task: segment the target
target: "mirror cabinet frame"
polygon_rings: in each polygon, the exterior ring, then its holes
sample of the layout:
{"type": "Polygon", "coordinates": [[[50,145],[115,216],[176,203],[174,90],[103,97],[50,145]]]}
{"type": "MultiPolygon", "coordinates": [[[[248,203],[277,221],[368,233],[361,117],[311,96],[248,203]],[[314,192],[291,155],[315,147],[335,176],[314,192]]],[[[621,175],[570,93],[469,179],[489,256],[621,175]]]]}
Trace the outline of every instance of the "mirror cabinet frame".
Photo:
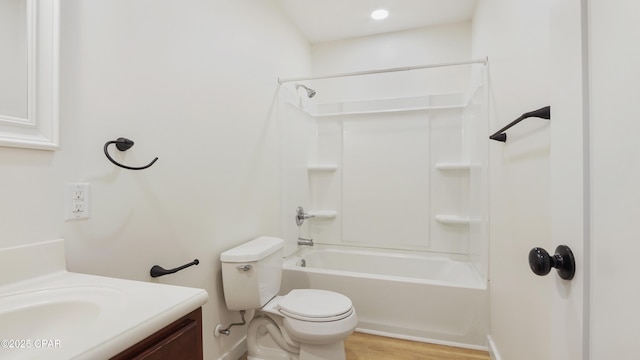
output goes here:
{"type": "Polygon", "coordinates": [[[56,150],[59,146],[59,13],[59,0],[25,0],[27,4],[27,38],[28,106],[26,118],[6,116],[0,113],[0,146],[4,146],[48,150],[56,150]]]}

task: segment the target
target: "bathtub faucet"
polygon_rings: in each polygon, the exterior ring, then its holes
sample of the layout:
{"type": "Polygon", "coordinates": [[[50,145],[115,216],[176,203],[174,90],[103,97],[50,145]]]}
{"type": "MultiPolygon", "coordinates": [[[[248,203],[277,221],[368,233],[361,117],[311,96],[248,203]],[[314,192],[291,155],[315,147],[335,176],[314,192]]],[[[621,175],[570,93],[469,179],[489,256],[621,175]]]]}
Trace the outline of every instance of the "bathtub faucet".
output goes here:
{"type": "Polygon", "coordinates": [[[313,239],[308,239],[299,237],[298,240],[298,245],[300,245],[313,246],[314,244],[313,239]]]}

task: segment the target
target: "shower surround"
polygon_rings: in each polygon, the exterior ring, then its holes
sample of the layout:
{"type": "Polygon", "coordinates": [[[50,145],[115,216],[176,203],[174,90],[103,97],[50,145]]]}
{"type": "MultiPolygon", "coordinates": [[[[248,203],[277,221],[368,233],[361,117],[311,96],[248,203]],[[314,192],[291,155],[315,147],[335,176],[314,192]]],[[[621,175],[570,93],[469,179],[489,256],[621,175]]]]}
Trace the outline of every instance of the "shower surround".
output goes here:
{"type": "MultiPolygon", "coordinates": [[[[315,244],[387,253],[392,260],[398,251],[415,255],[414,263],[443,264],[426,260],[439,256],[452,256],[472,269],[480,280],[471,286],[481,305],[467,320],[485,319],[487,313],[486,290],[488,259],[487,107],[484,64],[475,63],[350,77],[338,76],[287,83],[281,85],[279,115],[281,122],[283,169],[281,228],[286,242],[285,254],[298,252],[297,238],[312,238],[315,244]],[[294,222],[295,210],[299,205],[314,216],[299,227],[294,222]],[[316,94],[312,99],[293,87],[301,83],[315,90],[316,94]]],[[[457,308],[453,297],[433,288],[429,281],[401,281],[391,284],[376,274],[376,280],[363,275],[367,271],[357,271],[358,276],[343,274],[354,289],[392,287],[402,294],[408,289],[418,297],[410,306],[397,297],[396,303],[380,304],[367,320],[367,324],[386,323],[383,327],[364,325],[360,328],[382,332],[390,336],[417,338],[433,342],[453,342],[460,346],[482,347],[485,342],[480,340],[487,328],[483,320],[474,329],[473,340],[449,336],[445,326],[440,332],[434,329],[440,321],[424,319],[423,327],[430,330],[419,335],[419,325],[406,323],[402,316],[394,316],[392,310],[403,312],[409,317],[422,311],[443,313],[443,308],[427,306],[434,301],[442,306],[450,306],[453,313],[466,314],[467,305],[457,308]],[[390,313],[378,312],[387,305],[390,313]],[[372,318],[376,312],[381,319],[372,318]]],[[[330,283],[339,284],[341,280],[319,281],[321,277],[308,269],[289,267],[283,285],[320,287],[330,283]]],[[[352,260],[375,266],[382,257],[357,257],[352,260]]],[[[367,302],[355,300],[356,308],[369,308],[377,296],[369,296],[367,302]]],[[[448,284],[444,288],[468,289],[469,285],[448,284]]],[[[347,288],[330,288],[343,293],[347,288]]]]}

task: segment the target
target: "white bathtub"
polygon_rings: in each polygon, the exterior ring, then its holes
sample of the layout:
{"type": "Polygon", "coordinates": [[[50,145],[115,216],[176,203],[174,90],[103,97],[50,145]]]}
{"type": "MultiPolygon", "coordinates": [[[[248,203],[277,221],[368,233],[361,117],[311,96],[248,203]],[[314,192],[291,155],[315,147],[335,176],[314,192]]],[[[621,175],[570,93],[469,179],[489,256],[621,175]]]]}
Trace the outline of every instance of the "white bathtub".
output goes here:
{"type": "Polygon", "coordinates": [[[358,314],[358,331],[413,340],[478,349],[486,349],[486,337],[488,329],[488,298],[486,282],[464,256],[426,255],[398,251],[359,249],[319,245],[312,248],[306,247],[286,258],[283,264],[282,292],[285,293],[295,288],[308,288],[332,290],[343,294],[351,298],[358,314]],[[302,267],[303,259],[306,266],[302,267]]]}

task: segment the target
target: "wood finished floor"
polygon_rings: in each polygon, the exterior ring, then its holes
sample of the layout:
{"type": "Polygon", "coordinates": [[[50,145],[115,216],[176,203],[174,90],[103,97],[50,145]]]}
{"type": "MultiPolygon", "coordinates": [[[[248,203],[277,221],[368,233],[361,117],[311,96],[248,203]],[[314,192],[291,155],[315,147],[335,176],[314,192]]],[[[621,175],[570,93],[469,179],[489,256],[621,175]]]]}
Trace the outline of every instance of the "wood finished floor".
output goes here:
{"type": "MultiPolygon", "coordinates": [[[[355,332],[345,342],[346,359],[349,360],[490,360],[489,354],[484,351],[473,350],[411,341],[378,336],[355,332]]],[[[246,360],[246,353],[245,355],[238,360],[246,360]]]]}

